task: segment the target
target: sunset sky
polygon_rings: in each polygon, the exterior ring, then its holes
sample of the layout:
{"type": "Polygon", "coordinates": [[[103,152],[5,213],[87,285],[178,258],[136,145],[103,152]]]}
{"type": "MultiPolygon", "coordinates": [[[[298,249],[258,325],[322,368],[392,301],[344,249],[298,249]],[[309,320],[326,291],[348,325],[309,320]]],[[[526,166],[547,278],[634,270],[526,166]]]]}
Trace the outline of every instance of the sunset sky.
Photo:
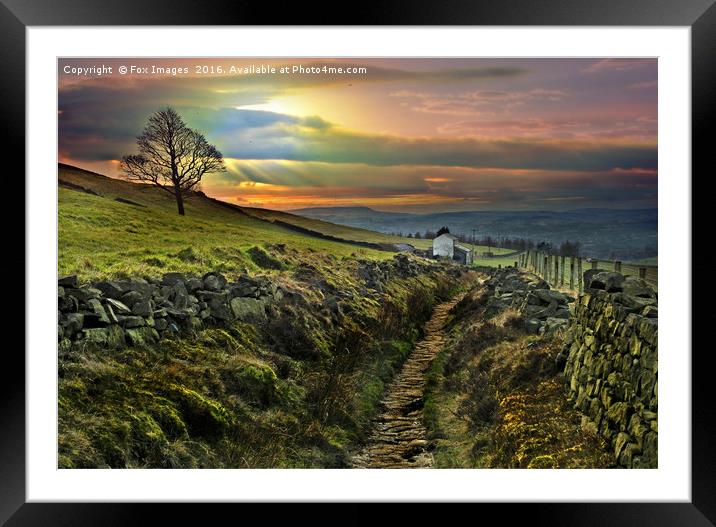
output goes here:
{"type": "Polygon", "coordinates": [[[569,209],[593,207],[657,207],[657,60],[649,59],[256,59],[59,59],[59,161],[118,177],[121,155],[136,153],[135,140],[152,112],[170,105],[224,154],[227,172],[205,176],[202,187],[208,195],[233,203],[286,210],[302,207],[364,205],[381,210],[425,212],[470,210],[569,209]],[[366,73],[280,73],[281,66],[365,67],[366,73]],[[119,66],[189,67],[189,74],[119,74],[119,66]],[[64,72],[67,68],[103,65],[112,66],[112,74],[83,76],[64,72]],[[228,73],[229,67],[242,68],[251,65],[277,67],[277,73],[228,73]],[[196,74],[196,65],[206,66],[208,74],[196,74]]]}

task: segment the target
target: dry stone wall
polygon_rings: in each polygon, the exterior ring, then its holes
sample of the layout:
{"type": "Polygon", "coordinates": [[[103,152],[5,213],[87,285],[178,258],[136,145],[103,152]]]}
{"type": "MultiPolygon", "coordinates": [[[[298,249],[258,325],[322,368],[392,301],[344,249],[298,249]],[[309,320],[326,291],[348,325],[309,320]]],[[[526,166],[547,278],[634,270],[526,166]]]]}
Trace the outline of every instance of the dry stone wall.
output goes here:
{"type": "MultiPolygon", "coordinates": [[[[250,276],[243,274],[231,282],[219,272],[209,272],[202,276],[191,276],[171,271],[160,278],[138,278],[126,280],[109,280],[80,284],[76,275],[58,279],[58,351],[60,355],[88,346],[103,348],[120,348],[126,346],[145,346],[157,343],[161,338],[191,333],[206,327],[217,327],[237,321],[265,325],[278,317],[277,307],[293,303],[303,305],[306,301],[299,290],[284,287],[265,275],[250,276]]],[[[392,259],[378,262],[359,260],[357,272],[360,285],[354,292],[337,290],[309,265],[299,265],[292,276],[307,287],[320,290],[324,299],[322,305],[312,306],[313,311],[323,313],[336,323],[351,307],[344,297],[356,294],[379,298],[389,280],[400,278],[407,278],[438,271],[457,276],[460,270],[398,254],[392,259]]]]}
{"type": "Polygon", "coordinates": [[[517,310],[524,320],[525,328],[529,333],[549,336],[563,332],[567,328],[571,314],[570,307],[574,302],[575,298],[562,292],[551,289],[549,284],[544,280],[532,274],[522,272],[516,268],[482,268],[481,270],[491,276],[484,284],[493,294],[488,301],[486,311],[486,316],[491,316],[505,309],[510,308],[517,310]]]}
{"type": "Polygon", "coordinates": [[[264,277],[251,277],[244,275],[235,283],[231,283],[220,273],[212,272],[200,277],[193,277],[178,273],[168,273],[159,279],[143,279],[103,281],[80,285],[75,275],[58,279],[58,332],[59,352],[67,351],[79,344],[93,344],[100,347],[117,348],[127,345],[140,346],[155,343],[165,334],[175,334],[235,320],[260,321],[266,318],[266,306],[283,298],[285,291],[264,277]]]}
{"type": "Polygon", "coordinates": [[[566,363],[564,372],[570,398],[583,415],[583,425],[592,429],[606,439],[612,447],[618,466],[630,468],[657,468],[658,420],[658,317],[657,296],[643,279],[597,270],[590,270],[585,273],[584,282],[587,288],[576,303],[562,356],[566,363]]]}

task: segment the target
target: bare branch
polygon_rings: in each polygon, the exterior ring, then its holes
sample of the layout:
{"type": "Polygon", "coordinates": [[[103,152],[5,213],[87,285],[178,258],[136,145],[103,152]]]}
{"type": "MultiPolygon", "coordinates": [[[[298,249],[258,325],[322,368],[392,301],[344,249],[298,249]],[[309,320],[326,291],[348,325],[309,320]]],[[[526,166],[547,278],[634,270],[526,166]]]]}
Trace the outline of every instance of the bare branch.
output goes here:
{"type": "Polygon", "coordinates": [[[148,122],[141,135],[137,137],[138,155],[123,156],[120,167],[126,178],[131,181],[138,181],[152,184],[176,196],[180,214],[183,214],[182,198],[198,185],[205,174],[225,170],[223,156],[214,146],[208,143],[204,135],[187,127],[179,114],[170,107],[156,112],[149,117],[148,122]]]}

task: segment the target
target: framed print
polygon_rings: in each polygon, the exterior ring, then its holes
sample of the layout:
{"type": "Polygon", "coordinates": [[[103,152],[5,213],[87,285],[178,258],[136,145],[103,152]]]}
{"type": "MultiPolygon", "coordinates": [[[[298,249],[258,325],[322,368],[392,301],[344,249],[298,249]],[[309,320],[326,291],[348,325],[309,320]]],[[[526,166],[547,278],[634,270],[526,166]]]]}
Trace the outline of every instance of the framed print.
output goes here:
{"type": "MultiPolygon", "coordinates": [[[[692,251],[693,229],[710,222],[692,215],[692,200],[709,196],[707,182],[690,176],[707,165],[705,130],[712,113],[715,8],[709,2],[609,5],[595,13],[579,3],[534,12],[526,3],[365,8],[346,26],[300,13],[239,4],[165,9],[121,3],[98,8],[78,2],[29,6],[7,1],[3,11],[5,113],[8,129],[25,129],[26,262],[25,366],[5,385],[2,512],[9,525],[33,524],[52,514],[58,524],[134,520],[137,502],[351,502],[354,522],[368,521],[372,502],[522,503],[519,511],[542,524],[573,525],[597,516],[616,526],[636,523],[707,525],[714,523],[712,425],[705,354],[691,337],[707,311],[692,300],[692,282],[707,271],[692,251]],[[220,27],[210,18],[218,12],[228,14],[220,27]]],[[[7,142],[9,152],[21,151],[18,133],[7,142]]]]}

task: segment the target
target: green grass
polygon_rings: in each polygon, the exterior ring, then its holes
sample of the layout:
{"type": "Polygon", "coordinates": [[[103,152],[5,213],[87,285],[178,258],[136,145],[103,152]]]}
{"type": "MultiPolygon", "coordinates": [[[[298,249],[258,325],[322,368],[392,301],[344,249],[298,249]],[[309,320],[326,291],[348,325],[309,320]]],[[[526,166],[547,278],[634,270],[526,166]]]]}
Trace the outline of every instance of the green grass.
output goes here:
{"type": "Polygon", "coordinates": [[[642,265],[657,266],[658,264],[658,257],[648,257],[650,258],[645,258],[627,262],[627,263],[635,265],[642,265]]]}
{"type": "Polygon", "coordinates": [[[288,250],[275,256],[290,264],[293,256],[299,253],[322,252],[341,257],[356,255],[369,259],[390,259],[393,254],[307,236],[225,207],[196,195],[186,200],[186,216],[178,216],[173,197],[158,189],[60,167],[59,181],[91,189],[96,195],[60,186],[59,191],[58,233],[59,237],[58,274],[77,274],[85,280],[109,277],[156,275],[171,271],[202,273],[208,269],[219,270],[229,274],[259,269],[248,251],[255,245],[269,250],[277,244],[286,244],[288,250]],[[117,197],[129,200],[139,205],[116,202],[117,197]]]}
{"type": "MultiPolygon", "coordinates": [[[[509,267],[514,266],[515,262],[519,262],[519,255],[514,255],[516,256],[503,258],[499,257],[489,258],[475,258],[473,262],[473,266],[496,267],[509,267]]],[[[479,255],[479,249],[478,252],[479,255]]]]}
{"type": "Polygon", "coordinates": [[[287,462],[290,457],[282,443],[267,440],[272,435],[290,430],[296,435],[297,397],[301,397],[301,389],[291,377],[280,379],[276,376],[277,362],[262,357],[260,340],[251,326],[237,325],[228,329],[209,329],[194,338],[164,341],[159,349],[124,349],[112,353],[86,350],[77,361],[60,361],[59,400],[59,465],[66,468],[88,468],[105,466],[135,468],[147,467],[188,468],[232,466],[268,466],[287,462]],[[264,434],[263,441],[250,440],[255,433],[264,434]],[[239,437],[248,441],[237,445],[239,437]]]}

